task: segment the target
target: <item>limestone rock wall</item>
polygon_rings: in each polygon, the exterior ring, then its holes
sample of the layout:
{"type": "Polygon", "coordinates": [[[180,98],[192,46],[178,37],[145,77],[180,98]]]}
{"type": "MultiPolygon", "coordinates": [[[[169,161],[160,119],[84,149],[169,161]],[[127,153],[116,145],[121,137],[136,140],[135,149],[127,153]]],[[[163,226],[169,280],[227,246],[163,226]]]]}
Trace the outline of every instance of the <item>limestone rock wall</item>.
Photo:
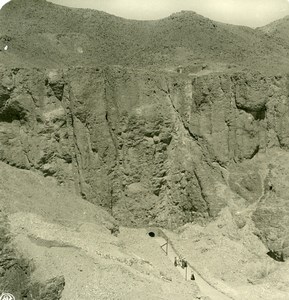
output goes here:
{"type": "Polygon", "coordinates": [[[74,188],[87,200],[105,207],[125,225],[137,225],[156,223],[160,225],[173,226],[200,218],[216,215],[229,201],[224,191],[228,189],[249,204],[258,200],[262,184],[260,175],[251,173],[251,180],[232,175],[228,180],[227,171],[243,161],[250,160],[272,148],[287,150],[289,145],[288,92],[289,81],[286,76],[265,77],[259,74],[215,74],[199,77],[170,73],[158,73],[150,71],[125,69],[120,67],[110,67],[105,69],[87,68],[74,68],[66,70],[48,70],[2,69],[0,76],[0,160],[16,167],[37,170],[47,176],[55,176],[60,183],[74,188]],[[252,182],[256,182],[257,190],[251,194],[252,182]]]}
{"type": "Polygon", "coordinates": [[[11,293],[17,299],[26,299],[30,300],[34,299],[61,300],[61,295],[65,285],[65,281],[63,276],[55,277],[43,282],[34,280],[32,275],[34,271],[35,267],[31,261],[26,257],[25,257],[13,248],[13,236],[10,231],[10,227],[7,216],[0,212],[0,251],[1,255],[0,260],[0,291],[6,293],[11,293]]]}

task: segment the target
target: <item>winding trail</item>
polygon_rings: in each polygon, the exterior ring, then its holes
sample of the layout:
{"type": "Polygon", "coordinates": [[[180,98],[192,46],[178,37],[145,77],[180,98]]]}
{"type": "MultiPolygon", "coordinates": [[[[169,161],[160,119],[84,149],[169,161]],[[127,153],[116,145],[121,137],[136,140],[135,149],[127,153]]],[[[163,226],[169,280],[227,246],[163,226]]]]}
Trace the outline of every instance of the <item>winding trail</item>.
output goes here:
{"type": "MultiPolygon", "coordinates": [[[[195,280],[203,296],[207,296],[211,298],[213,300],[230,300],[234,299],[224,294],[223,293],[212,286],[200,276],[194,268],[188,263],[188,267],[187,270],[182,268],[179,266],[176,267],[185,280],[190,280],[192,272],[194,274],[195,278],[195,280]]],[[[156,242],[164,251],[164,255],[166,255],[165,250],[166,250],[166,246],[162,247],[164,245],[168,242],[168,252],[167,257],[171,262],[173,264],[175,260],[175,257],[179,257],[179,255],[172,246],[169,240],[167,240],[163,237],[159,236],[154,237],[154,238],[156,242]]]]}

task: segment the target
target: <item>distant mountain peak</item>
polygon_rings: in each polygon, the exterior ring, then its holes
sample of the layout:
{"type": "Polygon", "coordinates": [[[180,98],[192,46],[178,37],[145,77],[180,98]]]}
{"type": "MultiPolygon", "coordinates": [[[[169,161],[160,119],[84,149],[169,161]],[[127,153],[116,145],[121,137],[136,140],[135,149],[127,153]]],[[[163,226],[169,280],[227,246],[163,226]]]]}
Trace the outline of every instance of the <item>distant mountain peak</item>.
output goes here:
{"type": "Polygon", "coordinates": [[[214,22],[208,18],[205,17],[199,14],[194,11],[191,11],[183,10],[179,12],[176,12],[172,14],[168,17],[168,19],[183,20],[208,20],[212,22],[214,22]]]}
{"type": "Polygon", "coordinates": [[[199,16],[201,16],[196,13],[197,12],[191,11],[181,10],[183,11],[177,12],[176,12],[170,15],[169,18],[185,18],[199,16]]]}
{"type": "Polygon", "coordinates": [[[173,14],[170,15],[172,16],[177,16],[192,15],[196,15],[196,12],[188,10],[181,10],[183,11],[173,13],[173,14]]]}

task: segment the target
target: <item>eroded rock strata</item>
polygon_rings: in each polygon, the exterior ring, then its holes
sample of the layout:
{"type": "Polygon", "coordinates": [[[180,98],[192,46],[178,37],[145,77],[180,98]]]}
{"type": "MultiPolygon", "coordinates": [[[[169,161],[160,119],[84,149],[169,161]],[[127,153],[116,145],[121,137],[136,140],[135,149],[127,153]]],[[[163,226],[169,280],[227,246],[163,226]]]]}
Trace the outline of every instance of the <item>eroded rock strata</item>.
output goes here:
{"type": "MultiPolygon", "coordinates": [[[[273,183],[277,176],[273,165],[268,163],[266,153],[274,150],[286,153],[289,145],[288,96],[289,81],[287,76],[265,77],[258,73],[213,74],[199,77],[169,72],[158,72],[117,67],[101,68],[74,68],[62,70],[18,69],[1,69],[0,92],[0,159],[10,165],[19,168],[37,170],[45,175],[56,177],[59,183],[75,188],[82,197],[91,202],[103,206],[125,225],[155,224],[171,227],[202,218],[215,217],[224,206],[248,207],[255,204],[254,220],[264,241],[272,248],[282,249],[288,247],[288,241],[283,241],[287,233],[286,227],[288,202],[282,184],[273,183]],[[271,201],[281,204],[283,218],[277,213],[271,214],[271,201]],[[279,230],[275,237],[270,237],[271,228],[275,226],[275,221],[286,229],[279,230]],[[261,222],[268,208],[271,222],[261,222]],[[243,162],[250,166],[242,169],[243,162]],[[262,166],[262,172],[257,167],[262,166]]],[[[277,175],[284,177],[284,172],[277,175]]]]}

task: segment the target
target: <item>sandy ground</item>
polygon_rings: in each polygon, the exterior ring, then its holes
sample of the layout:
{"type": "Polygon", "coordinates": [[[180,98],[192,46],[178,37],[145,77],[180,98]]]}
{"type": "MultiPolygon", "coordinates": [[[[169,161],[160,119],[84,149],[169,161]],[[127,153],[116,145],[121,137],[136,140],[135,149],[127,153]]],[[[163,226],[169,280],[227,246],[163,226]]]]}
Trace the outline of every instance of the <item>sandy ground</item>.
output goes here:
{"type": "Polygon", "coordinates": [[[0,174],[0,202],[2,210],[8,215],[12,234],[14,238],[13,245],[15,249],[31,260],[35,268],[31,278],[41,282],[62,274],[65,278],[65,288],[62,294],[62,300],[90,299],[129,300],[142,299],[171,300],[178,299],[185,300],[194,299],[199,293],[197,286],[190,282],[185,282],[174,266],[167,262],[160,248],[147,235],[145,230],[121,228],[121,234],[117,237],[111,234],[110,230],[113,219],[102,209],[85,201],[63,188],[58,186],[54,181],[24,170],[19,170],[1,163],[0,174]]]}
{"type": "MultiPolygon", "coordinates": [[[[179,265],[177,265],[176,268],[180,273],[184,279],[185,280],[190,280],[192,274],[194,274],[196,283],[200,289],[202,295],[204,296],[208,296],[212,299],[217,300],[229,300],[233,298],[229,297],[216,289],[207,282],[206,282],[189,264],[187,268],[183,268],[179,265]]],[[[168,260],[173,264],[175,260],[176,257],[179,258],[178,254],[164,238],[160,237],[156,237],[155,240],[158,245],[163,249],[168,260]],[[168,243],[168,246],[165,245],[168,243]]]]}
{"type": "Polygon", "coordinates": [[[32,261],[35,267],[33,278],[38,281],[43,281],[59,275],[64,275],[66,284],[62,296],[63,300],[92,299],[133,300],[137,299],[176,300],[198,299],[227,300],[229,296],[237,300],[288,300],[289,272],[288,263],[276,263],[266,255],[266,248],[252,232],[249,223],[240,231],[233,221],[231,212],[226,210],[213,222],[204,226],[189,224],[175,232],[164,230],[165,235],[169,237],[175,248],[195,269],[196,281],[184,280],[184,270],[174,267],[173,260],[177,254],[170,250],[168,258],[159,245],[165,243],[164,239],[154,239],[149,236],[147,229],[121,227],[119,236],[112,235],[109,229],[114,220],[103,210],[83,200],[50,180],[28,171],[20,170],[1,164],[0,173],[0,202],[2,211],[7,213],[14,238],[14,248],[17,249],[32,261]]]}

